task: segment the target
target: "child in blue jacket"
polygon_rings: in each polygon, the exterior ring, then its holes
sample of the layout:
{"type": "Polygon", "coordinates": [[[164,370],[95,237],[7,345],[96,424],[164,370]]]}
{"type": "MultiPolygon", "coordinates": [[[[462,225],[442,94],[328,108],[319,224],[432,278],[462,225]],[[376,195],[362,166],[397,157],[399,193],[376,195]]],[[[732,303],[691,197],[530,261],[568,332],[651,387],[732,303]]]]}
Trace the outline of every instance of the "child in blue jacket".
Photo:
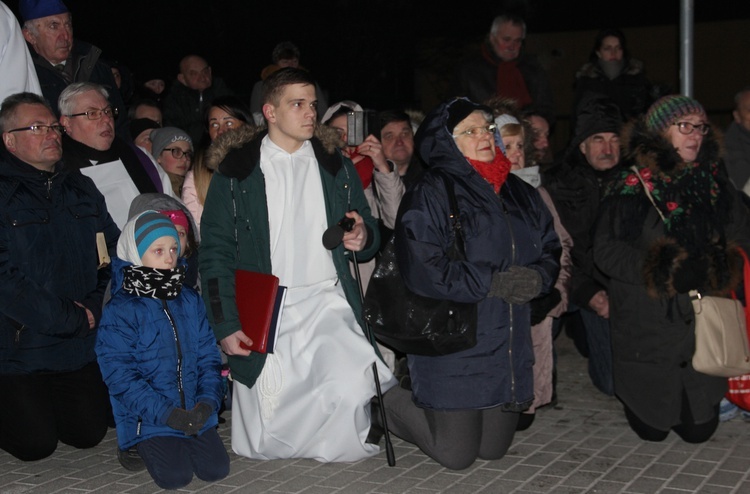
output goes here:
{"type": "Polygon", "coordinates": [[[221,361],[214,335],[207,322],[204,303],[196,291],[183,283],[185,272],[185,261],[179,258],[180,248],[179,237],[171,219],[150,209],[136,215],[125,225],[118,242],[117,255],[112,261],[112,297],[104,309],[97,338],[96,353],[103,377],[108,387],[117,429],[118,457],[125,468],[132,470],[139,454],[157,485],[165,489],[177,489],[190,483],[194,475],[207,482],[225,478],[229,471],[229,458],[217,431],[217,411],[222,399],[221,361]]]}

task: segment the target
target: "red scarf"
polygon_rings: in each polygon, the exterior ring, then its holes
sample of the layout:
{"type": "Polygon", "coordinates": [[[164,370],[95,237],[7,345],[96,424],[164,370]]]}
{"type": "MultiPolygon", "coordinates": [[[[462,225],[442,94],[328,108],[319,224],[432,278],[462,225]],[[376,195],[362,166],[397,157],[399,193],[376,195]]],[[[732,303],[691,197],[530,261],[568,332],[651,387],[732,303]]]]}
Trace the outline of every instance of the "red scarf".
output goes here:
{"type": "Polygon", "coordinates": [[[354,151],[350,153],[350,158],[354,163],[355,168],[362,182],[363,189],[366,189],[370,184],[372,180],[374,168],[373,160],[368,156],[361,155],[354,151]],[[354,159],[358,157],[362,157],[358,162],[354,159]]]}
{"type": "Polygon", "coordinates": [[[486,181],[492,185],[496,195],[505,181],[511,169],[511,163],[496,145],[495,149],[496,153],[492,162],[477,161],[469,158],[466,158],[474,168],[486,181]]]}
{"type": "Polygon", "coordinates": [[[509,61],[508,62],[500,60],[491,54],[491,49],[486,45],[482,45],[482,52],[483,58],[493,65],[497,66],[496,79],[496,94],[503,97],[515,99],[518,103],[518,107],[522,108],[532,103],[533,101],[529,92],[523,76],[517,66],[517,60],[509,61]]]}

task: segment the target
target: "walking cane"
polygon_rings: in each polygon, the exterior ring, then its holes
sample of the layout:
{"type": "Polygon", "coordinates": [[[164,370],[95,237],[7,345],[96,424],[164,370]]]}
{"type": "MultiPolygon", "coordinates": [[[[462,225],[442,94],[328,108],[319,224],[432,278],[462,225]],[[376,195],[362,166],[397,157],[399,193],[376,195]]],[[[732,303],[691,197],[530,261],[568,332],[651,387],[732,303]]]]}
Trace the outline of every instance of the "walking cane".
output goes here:
{"type": "MultiPolygon", "coordinates": [[[[385,446],[388,465],[392,467],[395,466],[395,456],[387,423],[385,408],[382,397],[382,392],[377,369],[377,363],[373,361],[372,365],[376,389],[376,395],[380,405],[379,408],[381,421],[383,426],[383,433],[385,441],[385,446]]],[[[353,258],[355,277],[358,287],[361,304],[364,304],[364,296],[360,272],[355,252],[351,251],[353,258]]],[[[363,319],[367,338],[371,342],[375,342],[374,335],[368,321],[363,319]]]]}
{"type": "MultiPolygon", "coordinates": [[[[388,427],[380,382],[378,377],[377,362],[373,362],[372,366],[376,388],[376,396],[380,404],[380,416],[383,427],[383,434],[385,439],[386,449],[386,453],[389,466],[395,466],[395,457],[388,427]]],[[[322,239],[324,247],[329,250],[332,250],[341,244],[344,233],[352,230],[354,224],[354,220],[345,216],[337,223],[328,228],[324,233],[322,239]]],[[[353,259],[355,279],[356,279],[361,304],[364,305],[364,296],[360,272],[356,256],[356,252],[350,251],[353,259]]],[[[376,341],[370,325],[364,319],[364,327],[365,335],[372,344],[376,341]]]]}

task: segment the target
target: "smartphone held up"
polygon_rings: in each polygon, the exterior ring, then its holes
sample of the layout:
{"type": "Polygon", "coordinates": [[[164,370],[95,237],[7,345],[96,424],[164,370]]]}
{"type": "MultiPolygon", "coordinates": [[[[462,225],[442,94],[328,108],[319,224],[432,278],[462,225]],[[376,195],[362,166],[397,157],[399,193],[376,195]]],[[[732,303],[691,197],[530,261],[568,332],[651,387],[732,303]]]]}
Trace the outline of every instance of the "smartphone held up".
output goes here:
{"type": "Polygon", "coordinates": [[[360,111],[351,111],[347,113],[347,146],[359,146],[365,139],[368,135],[378,132],[378,127],[377,112],[370,110],[364,110],[360,111]]]}

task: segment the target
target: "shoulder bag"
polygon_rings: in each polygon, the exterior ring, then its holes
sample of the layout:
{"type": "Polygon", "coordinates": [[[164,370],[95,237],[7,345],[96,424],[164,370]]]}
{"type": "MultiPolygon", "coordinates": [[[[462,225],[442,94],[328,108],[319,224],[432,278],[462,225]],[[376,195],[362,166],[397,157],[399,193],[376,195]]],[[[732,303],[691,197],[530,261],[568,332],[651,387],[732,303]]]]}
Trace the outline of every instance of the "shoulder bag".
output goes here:
{"type": "MultiPolygon", "coordinates": [[[[735,298],[702,295],[696,290],[691,290],[689,294],[695,314],[695,349],[692,361],[693,368],[697,371],[711,376],[726,377],[740,376],[750,372],[750,346],[748,342],[747,326],[744,308],[741,302],[735,298]]],[[[665,217],[654,201],[649,190],[635,166],[632,169],[641,182],[646,194],[663,221],[665,217]]]]}
{"type": "MultiPolygon", "coordinates": [[[[363,305],[363,316],[380,342],[402,353],[435,356],[448,354],[472,348],[476,343],[477,308],[476,303],[462,303],[425,297],[414,293],[407,288],[399,269],[395,249],[395,233],[379,256],[368,286],[363,305]]],[[[448,255],[452,260],[466,260],[464,242],[457,203],[451,179],[441,174],[450,202],[453,238],[453,242],[448,255]]]]}

